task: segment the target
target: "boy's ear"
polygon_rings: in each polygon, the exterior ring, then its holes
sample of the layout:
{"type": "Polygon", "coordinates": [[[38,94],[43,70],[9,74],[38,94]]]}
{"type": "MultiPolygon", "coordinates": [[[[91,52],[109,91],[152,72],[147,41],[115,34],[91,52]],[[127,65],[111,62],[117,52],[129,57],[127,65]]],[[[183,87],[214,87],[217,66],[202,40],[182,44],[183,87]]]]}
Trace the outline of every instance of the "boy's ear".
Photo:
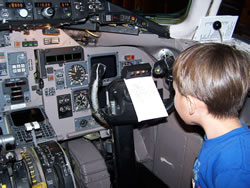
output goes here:
{"type": "Polygon", "coordinates": [[[196,102],[194,97],[193,96],[187,95],[186,98],[187,105],[189,110],[189,115],[193,115],[196,109],[196,102]]]}
{"type": "Polygon", "coordinates": [[[188,107],[189,111],[189,115],[193,115],[196,112],[203,112],[203,110],[208,111],[207,109],[207,105],[202,101],[197,98],[190,95],[188,95],[186,96],[186,100],[188,107]]]}

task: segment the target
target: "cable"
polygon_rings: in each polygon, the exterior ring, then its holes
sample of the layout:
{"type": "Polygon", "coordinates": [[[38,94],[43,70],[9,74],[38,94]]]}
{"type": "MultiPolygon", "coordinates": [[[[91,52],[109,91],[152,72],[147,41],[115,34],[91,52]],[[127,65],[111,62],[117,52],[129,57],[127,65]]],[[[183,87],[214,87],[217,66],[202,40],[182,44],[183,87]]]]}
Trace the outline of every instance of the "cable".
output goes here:
{"type": "Polygon", "coordinates": [[[98,38],[102,35],[100,34],[98,35],[86,29],[85,32],[86,32],[92,36],[98,38]]]}

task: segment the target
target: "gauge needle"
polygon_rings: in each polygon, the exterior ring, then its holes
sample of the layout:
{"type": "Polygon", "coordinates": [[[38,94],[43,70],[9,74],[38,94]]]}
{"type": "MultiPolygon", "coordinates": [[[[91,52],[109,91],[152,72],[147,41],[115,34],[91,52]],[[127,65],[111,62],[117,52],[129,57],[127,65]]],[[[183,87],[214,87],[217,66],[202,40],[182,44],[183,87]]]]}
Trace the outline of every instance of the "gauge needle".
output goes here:
{"type": "Polygon", "coordinates": [[[76,75],[76,73],[72,72],[67,73],[70,75],[76,75]]]}

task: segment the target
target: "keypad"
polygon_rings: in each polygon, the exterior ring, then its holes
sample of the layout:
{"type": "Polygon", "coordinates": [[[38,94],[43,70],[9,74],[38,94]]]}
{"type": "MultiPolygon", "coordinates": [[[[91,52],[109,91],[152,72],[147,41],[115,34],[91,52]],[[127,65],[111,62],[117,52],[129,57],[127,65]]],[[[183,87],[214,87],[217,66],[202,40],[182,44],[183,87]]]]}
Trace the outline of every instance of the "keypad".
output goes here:
{"type": "MultiPolygon", "coordinates": [[[[30,142],[31,144],[32,142],[32,137],[31,132],[26,131],[24,127],[24,126],[20,127],[14,127],[15,134],[16,140],[18,145],[22,145],[30,142]]],[[[42,123],[40,123],[40,129],[36,130],[35,131],[36,136],[38,143],[39,141],[39,139],[44,139],[51,138],[55,137],[55,133],[52,127],[49,125],[42,123]]]]}

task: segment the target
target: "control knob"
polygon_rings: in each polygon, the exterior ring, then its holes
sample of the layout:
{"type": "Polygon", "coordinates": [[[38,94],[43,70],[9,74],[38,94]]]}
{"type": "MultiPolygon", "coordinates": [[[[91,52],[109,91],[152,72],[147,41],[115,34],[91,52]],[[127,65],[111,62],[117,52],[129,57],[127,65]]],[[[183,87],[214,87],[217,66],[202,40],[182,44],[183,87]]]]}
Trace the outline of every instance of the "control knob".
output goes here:
{"type": "Polygon", "coordinates": [[[28,15],[28,10],[23,8],[24,9],[19,9],[18,11],[19,15],[23,18],[26,18],[28,15]]]}
{"type": "Polygon", "coordinates": [[[9,17],[9,13],[7,9],[3,9],[1,10],[0,11],[0,17],[5,19],[9,17]]]}
{"type": "Polygon", "coordinates": [[[15,158],[15,154],[12,152],[8,152],[7,154],[6,152],[5,158],[8,160],[13,160],[15,158]]]}
{"type": "Polygon", "coordinates": [[[45,18],[51,18],[54,14],[54,9],[51,7],[45,7],[47,8],[43,9],[42,14],[45,18]]]}

